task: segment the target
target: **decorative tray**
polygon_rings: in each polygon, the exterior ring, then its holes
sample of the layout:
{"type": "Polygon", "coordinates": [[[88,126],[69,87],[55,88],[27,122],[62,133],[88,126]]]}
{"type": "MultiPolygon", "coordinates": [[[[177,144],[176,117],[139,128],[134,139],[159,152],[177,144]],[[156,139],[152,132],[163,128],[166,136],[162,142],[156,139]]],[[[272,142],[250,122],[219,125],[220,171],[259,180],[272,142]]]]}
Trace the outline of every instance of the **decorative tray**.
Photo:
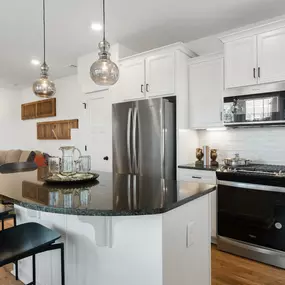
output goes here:
{"type": "Polygon", "coordinates": [[[96,180],[99,176],[99,174],[93,173],[77,173],[72,175],[66,176],[59,174],[58,174],[44,178],[44,181],[47,183],[79,183],[91,181],[96,180]]]}

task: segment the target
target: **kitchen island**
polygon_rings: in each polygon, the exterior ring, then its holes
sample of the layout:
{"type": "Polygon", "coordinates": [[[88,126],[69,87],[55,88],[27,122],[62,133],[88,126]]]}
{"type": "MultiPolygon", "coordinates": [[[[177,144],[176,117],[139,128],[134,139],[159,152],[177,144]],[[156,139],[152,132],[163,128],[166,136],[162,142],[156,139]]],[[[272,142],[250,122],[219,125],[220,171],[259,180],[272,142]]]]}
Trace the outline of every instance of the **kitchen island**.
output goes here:
{"type": "MultiPolygon", "coordinates": [[[[211,257],[209,215],[209,194],[216,189],[214,185],[174,181],[127,175],[117,175],[110,173],[100,173],[99,181],[85,184],[74,184],[69,186],[45,184],[42,180],[42,170],[31,171],[31,172],[8,174],[0,174],[0,200],[8,200],[16,204],[17,223],[37,222],[56,230],[62,235],[62,240],[65,244],[66,276],[66,285],[87,285],[91,284],[110,285],[116,284],[133,285],[159,285],[190,284],[209,285],[211,281],[210,259],[211,257]]],[[[37,277],[39,285],[53,285],[60,284],[60,260],[58,252],[49,252],[37,255],[37,277]]],[[[31,259],[26,259],[19,262],[19,274],[22,281],[28,284],[31,280],[31,259]]]]}

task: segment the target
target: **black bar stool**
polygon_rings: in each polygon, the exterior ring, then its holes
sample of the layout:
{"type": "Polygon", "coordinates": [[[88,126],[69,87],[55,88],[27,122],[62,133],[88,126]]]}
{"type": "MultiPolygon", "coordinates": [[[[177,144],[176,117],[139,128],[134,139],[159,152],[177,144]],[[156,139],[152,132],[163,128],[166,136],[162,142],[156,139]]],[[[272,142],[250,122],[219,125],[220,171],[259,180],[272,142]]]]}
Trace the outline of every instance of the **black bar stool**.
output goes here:
{"type": "Polygon", "coordinates": [[[64,255],[64,243],[59,243],[55,244],[55,241],[61,237],[60,234],[41,225],[36,223],[26,223],[0,232],[0,267],[10,263],[15,263],[22,259],[32,256],[33,270],[33,281],[26,285],[36,285],[36,254],[52,250],[59,249],[61,250],[61,285],[65,285],[65,278],[64,255]]]}
{"type": "MultiPolygon", "coordinates": [[[[9,219],[13,219],[14,223],[14,226],[16,226],[16,214],[14,213],[14,209],[13,204],[10,203],[5,201],[2,201],[2,203],[0,203],[0,219],[2,227],[1,228],[2,231],[5,230],[5,220],[9,219]]],[[[18,263],[16,260],[15,265],[15,275],[17,281],[18,279],[18,263]]]]}

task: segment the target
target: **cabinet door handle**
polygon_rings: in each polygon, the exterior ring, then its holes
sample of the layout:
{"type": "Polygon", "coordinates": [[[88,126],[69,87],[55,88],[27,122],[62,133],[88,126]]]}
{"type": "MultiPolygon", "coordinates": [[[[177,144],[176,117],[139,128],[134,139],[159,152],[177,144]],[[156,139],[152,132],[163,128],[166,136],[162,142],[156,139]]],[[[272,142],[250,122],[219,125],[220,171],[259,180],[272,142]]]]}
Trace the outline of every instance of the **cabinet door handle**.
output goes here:
{"type": "Polygon", "coordinates": [[[221,110],[220,115],[220,121],[223,121],[223,112],[221,110]]]}
{"type": "Polygon", "coordinates": [[[142,83],[141,86],[141,93],[145,93],[144,92],[143,88],[144,86],[142,83]]]}
{"type": "Polygon", "coordinates": [[[202,177],[196,176],[192,176],[193,179],[202,179],[202,177]]]}
{"type": "Polygon", "coordinates": [[[149,84],[146,84],[146,91],[149,92],[149,84]]]}
{"type": "Polygon", "coordinates": [[[262,77],[261,76],[261,69],[262,68],[258,67],[258,78],[262,77]]]}
{"type": "Polygon", "coordinates": [[[256,78],[256,68],[253,68],[253,77],[256,78]]]}

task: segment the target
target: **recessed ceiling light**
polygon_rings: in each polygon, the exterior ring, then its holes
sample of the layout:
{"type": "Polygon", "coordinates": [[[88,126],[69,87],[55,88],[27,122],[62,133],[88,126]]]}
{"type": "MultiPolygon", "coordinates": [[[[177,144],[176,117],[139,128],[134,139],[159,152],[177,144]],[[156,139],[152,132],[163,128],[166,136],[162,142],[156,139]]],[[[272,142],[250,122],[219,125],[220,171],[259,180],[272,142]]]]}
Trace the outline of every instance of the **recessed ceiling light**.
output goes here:
{"type": "Polygon", "coordinates": [[[103,27],[102,24],[98,23],[92,23],[91,25],[91,29],[95,31],[101,31],[103,27]]]}
{"type": "Polygon", "coordinates": [[[36,59],[32,59],[31,62],[31,64],[36,66],[40,65],[40,61],[36,59]]]}

